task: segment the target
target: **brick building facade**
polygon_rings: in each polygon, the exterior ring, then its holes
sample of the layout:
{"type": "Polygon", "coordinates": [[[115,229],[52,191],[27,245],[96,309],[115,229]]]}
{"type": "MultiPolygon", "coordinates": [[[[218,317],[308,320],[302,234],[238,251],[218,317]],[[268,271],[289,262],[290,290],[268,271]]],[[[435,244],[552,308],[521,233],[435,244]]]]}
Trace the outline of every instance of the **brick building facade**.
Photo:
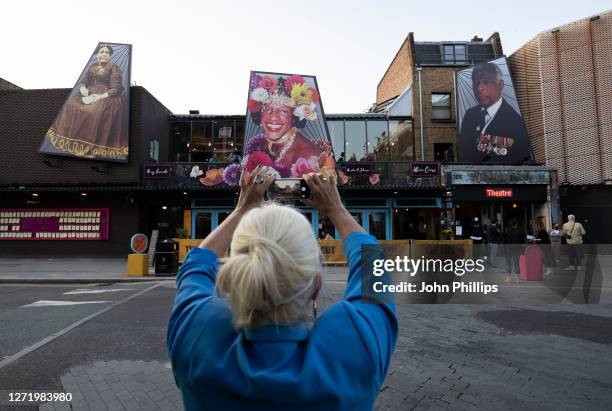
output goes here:
{"type": "MultiPolygon", "coordinates": [[[[74,209],[87,208],[108,209],[110,227],[108,241],[73,241],[40,240],[36,241],[37,256],[65,255],[78,256],[125,256],[129,251],[129,239],[134,233],[142,231],[151,233],[151,221],[172,217],[169,209],[168,216],[158,216],[161,202],[166,201],[157,193],[141,189],[142,164],[150,161],[149,144],[152,139],[158,140],[160,158],[168,157],[169,143],[168,117],[171,113],[143,87],[132,87],[130,101],[130,155],[128,163],[111,163],[77,158],[49,156],[39,153],[38,149],[47,130],[53,121],[71,89],[44,89],[28,90],[5,86],[0,92],[0,151],[2,158],[0,165],[0,195],[2,199],[2,209],[74,209]]],[[[32,241],[4,241],[0,245],[0,256],[32,255],[32,241]]]]}
{"type": "Polygon", "coordinates": [[[486,41],[476,37],[469,41],[415,42],[413,33],[409,33],[377,86],[376,111],[384,111],[403,93],[409,90],[411,94],[412,110],[411,114],[414,119],[414,155],[416,159],[433,160],[444,160],[444,148],[450,148],[455,152],[457,134],[454,77],[456,71],[479,62],[491,60],[504,55],[499,34],[494,32],[486,41]],[[448,94],[448,116],[444,118],[433,118],[433,95],[448,94]],[[423,149],[421,145],[421,127],[423,131],[423,149]],[[420,108],[421,100],[423,105],[422,114],[420,108]],[[422,91],[418,88],[422,85],[422,91]]]}

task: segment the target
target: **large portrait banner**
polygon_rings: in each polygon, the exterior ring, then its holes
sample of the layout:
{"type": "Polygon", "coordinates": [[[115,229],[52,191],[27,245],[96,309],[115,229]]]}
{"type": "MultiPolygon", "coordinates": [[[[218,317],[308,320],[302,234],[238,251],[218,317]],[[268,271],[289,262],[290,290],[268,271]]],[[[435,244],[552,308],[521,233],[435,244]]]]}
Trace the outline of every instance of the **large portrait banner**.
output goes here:
{"type": "Polygon", "coordinates": [[[38,152],[48,154],[109,161],[128,162],[129,132],[129,110],[131,55],[131,44],[99,43],[54,121],[48,130],[38,152]]]}
{"type": "Polygon", "coordinates": [[[456,72],[457,115],[459,132],[458,153],[460,162],[518,163],[532,159],[531,146],[515,93],[506,58],[503,57],[490,61],[456,72]]]}
{"type": "Polygon", "coordinates": [[[300,178],[305,174],[311,172],[335,172],[335,159],[315,76],[261,72],[251,72],[247,106],[243,164],[247,171],[252,171],[259,165],[269,166],[276,170],[278,178],[300,178]]]}

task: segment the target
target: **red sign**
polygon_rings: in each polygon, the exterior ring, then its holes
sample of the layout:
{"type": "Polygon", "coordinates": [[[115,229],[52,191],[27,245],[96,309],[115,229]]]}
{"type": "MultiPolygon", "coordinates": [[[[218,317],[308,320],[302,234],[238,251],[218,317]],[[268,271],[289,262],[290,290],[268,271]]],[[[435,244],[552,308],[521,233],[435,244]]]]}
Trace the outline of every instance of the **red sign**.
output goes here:
{"type": "Polygon", "coordinates": [[[485,197],[490,198],[512,198],[513,196],[513,191],[510,187],[510,189],[502,189],[486,188],[485,191],[485,197]]]}
{"type": "Polygon", "coordinates": [[[0,240],[107,240],[109,231],[109,209],[0,209],[0,240]]]}
{"type": "Polygon", "coordinates": [[[142,234],[138,233],[140,234],[135,234],[131,239],[131,250],[135,253],[144,253],[148,246],[148,240],[146,235],[142,234]]]}

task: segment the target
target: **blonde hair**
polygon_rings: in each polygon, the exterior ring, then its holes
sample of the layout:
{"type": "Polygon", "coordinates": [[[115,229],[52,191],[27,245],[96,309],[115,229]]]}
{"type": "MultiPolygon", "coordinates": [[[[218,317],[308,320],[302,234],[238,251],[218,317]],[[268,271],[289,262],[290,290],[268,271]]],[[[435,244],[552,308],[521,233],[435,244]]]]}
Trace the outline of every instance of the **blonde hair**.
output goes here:
{"type": "Polygon", "coordinates": [[[256,328],[265,324],[292,324],[302,319],[305,315],[305,307],[312,294],[316,274],[321,271],[320,250],[309,222],[303,215],[293,208],[272,203],[268,203],[262,207],[250,210],[239,223],[232,238],[230,256],[224,260],[219,272],[216,285],[222,295],[228,299],[233,313],[236,327],[256,328]]]}

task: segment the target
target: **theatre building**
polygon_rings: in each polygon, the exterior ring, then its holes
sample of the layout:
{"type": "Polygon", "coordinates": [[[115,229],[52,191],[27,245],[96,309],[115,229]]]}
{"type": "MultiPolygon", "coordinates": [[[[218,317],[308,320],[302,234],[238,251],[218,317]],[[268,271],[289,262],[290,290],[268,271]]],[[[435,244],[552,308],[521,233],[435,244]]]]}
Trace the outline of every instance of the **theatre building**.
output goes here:
{"type": "Polygon", "coordinates": [[[608,11],[544,31],[538,34],[509,57],[518,97],[532,142],[536,161],[557,168],[560,188],[560,205],[564,219],[569,214],[574,214],[585,227],[587,232],[585,239],[588,243],[612,243],[612,232],[609,228],[612,223],[612,12],[608,11]]]}
{"type": "MultiPolygon", "coordinates": [[[[461,74],[475,65],[490,62],[499,62],[507,67],[502,67],[505,89],[512,84],[512,76],[505,61],[500,35],[495,33],[485,40],[477,36],[468,41],[453,41],[425,42],[415,41],[413,32],[408,34],[378,85],[377,100],[374,111],[390,113],[399,105],[406,107],[414,121],[413,151],[399,153],[399,158],[409,160],[442,161],[442,228],[454,238],[465,236],[465,230],[473,226],[474,219],[478,217],[478,224],[484,226],[494,219],[504,225],[512,220],[516,220],[522,233],[530,234],[535,219],[542,215],[549,226],[559,221],[558,186],[557,169],[554,164],[546,165],[532,156],[506,161],[503,156],[483,155],[478,161],[461,159],[460,140],[461,104],[472,91],[471,83],[467,84],[461,74]]],[[[504,88],[504,97],[511,96],[504,88]]],[[[518,112],[524,107],[515,105],[518,112]]]]}
{"type": "MultiPolygon", "coordinates": [[[[132,234],[157,232],[159,239],[180,238],[196,243],[219,225],[232,211],[239,195],[234,173],[241,162],[248,119],[245,115],[206,115],[194,110],[186,114],[173,114],[143,87],[130,87],[124,98],[129,111],[128,144],[116,152],[101,151],[96,145],[69,145],[85,152],[116,157],[111,159],[53,155],[68,146],[69,139],[59,138],[62,129],[58,116],[71,104],[90,104],[89,96],[79,95],[78,83],[73,89],[25,90],[5,81],[0,82],[0,192],[0,256],[22,255],[71,256],[126,256],[132,234]]],[[[472,89],[470,77],[477,64],[492,62],[500,67],[504,83],[504,97],[515,112],[530,112],[521,101],[523,89],[517,89],[520,105],[505,90],[513,83],[497,32],[485,40],[476,37],[469,41],[415,42],[412,32],[405,40],[378,85],[377,101],[367,113],[325,114],[325,120],[339,175],[341,196],[352,215],[372,234],[382,240],[465,238],[468,227],[477,219],[482,228],[494,218],[504,225],[515,219],[523,233],[528,234],[536,217],[543,216],[549,226],[560,219],[557,165],[540,159],[541,146],[533,144],[535,156],[512,158],[513,154],[526,140],[514,135],[480,131],[478,140],[464,137],[461,125],[469,122],[467,111],[476,100],[465,99],[465,83],[472,89]],[[478,161],[462,161],[466,147],[483,157],[478,161]]],[[[298,203],[299,210],[310,220],[315,234],[319,239],[336,239],[340,237],[326,216],[298,203]]],[[[528,137],[533,140],[531,119],[527,118],[528,137]]]]}
{"type": "MultiPolygon", "coordinates": [[[[383,113],[366,113],[362,114],[327,114],[326,119],[337,159],[343,152],[356,154],[353,162],[348,155],[337,167],[343,171],[346,180],[339,189],[348,209],[361,224],[379,239],[387,240],[420,235],[424,238],[436,236],[436,223],[440,217],[441,195],[438,163],[424,164],[432,168],[427,174],[412,171],[412,166],[420,163],[392,159],[399,149],[405,150],[413,142],[412,118],[407,115],[390,117],[383,113]],[[421,221],[421,234],[417,232],[421,221]]],[[[242,153],[245,116],[209,116],[193,112],[188,115],[171,115],[170,122],[172,141],[170,157],[175,161],[162,164],[148,164],[144,166],[143,183],[147,189],[180,190],[183,196],[168,207],[179,207],[184,200],[188,205],[183,211],[183,225],[193,238],[202,238],[224,220],[234,206],[238,194],[237,187],[224,183],[223,173],[232,163],[227,161],[237,153],[242,153]]],[[[328,219],[314,210],[297,203],[296,205],[311,222],[316,236],[323,238],[327,235],[335,238],[339,236],[328,219]]]]}

